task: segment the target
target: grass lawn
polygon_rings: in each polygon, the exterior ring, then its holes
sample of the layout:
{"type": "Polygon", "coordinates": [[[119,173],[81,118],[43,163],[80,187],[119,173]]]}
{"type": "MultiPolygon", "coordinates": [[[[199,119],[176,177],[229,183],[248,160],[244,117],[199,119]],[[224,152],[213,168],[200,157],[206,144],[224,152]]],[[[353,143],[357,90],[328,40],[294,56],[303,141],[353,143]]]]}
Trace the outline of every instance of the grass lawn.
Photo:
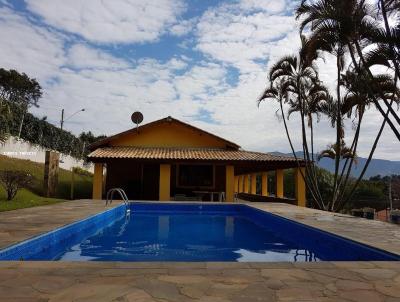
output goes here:
{"type": "Polygon", "coordinates": [[[66,201],[65,199],[49,198],[42,197],[37,195],[30,191],[25,189],[21,189],[17,194],[13,200],[9,201],[6,200],[6,195],[2,187],[0,190],[0,212],[18,209],[31,207],[44,205],[48,205],[66,201]]]}
{"type": "MultiPolygon", "coordinates": [[[[70,199],[70,190],[72,175],[71,171],[60,169],[58,177],[59,183],[57,189],[57,194],[56,198],[50,198],[42,197],[43,190],[44,164],[33,162],[29,160],[25,160],[12,158],[6,156],[0,155],[0,170],[17,170],[24,171],[31,174],[34,178],[33,184],[27,189],[21,189],[12,201],[7,201],[4,188],[0,186],[0,212],[22,208],[51,204],[65,201],[70,199]]],[[[74,198],[76,199],[91,198],[92,184],[92,177],[89,173],[84,175],[75,173],[74,180],[74,198]]]]}

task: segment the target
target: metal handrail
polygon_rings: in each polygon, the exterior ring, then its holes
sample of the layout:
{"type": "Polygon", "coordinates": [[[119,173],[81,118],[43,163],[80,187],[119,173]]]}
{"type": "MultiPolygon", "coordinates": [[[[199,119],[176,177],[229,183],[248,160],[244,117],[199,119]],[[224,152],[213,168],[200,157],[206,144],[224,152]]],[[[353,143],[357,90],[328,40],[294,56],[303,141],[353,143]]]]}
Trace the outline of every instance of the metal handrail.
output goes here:
{"type": "Polygon", "coordinates": [[[113,200],[114,194],[116,192],[118,192],[120,196],[124,202],[125,205],[127,205],[129,201],[129,200],[124,190],[120,188],[112,188],[107,192],[106,201],[106,205],[111,204],[113,200]]]}

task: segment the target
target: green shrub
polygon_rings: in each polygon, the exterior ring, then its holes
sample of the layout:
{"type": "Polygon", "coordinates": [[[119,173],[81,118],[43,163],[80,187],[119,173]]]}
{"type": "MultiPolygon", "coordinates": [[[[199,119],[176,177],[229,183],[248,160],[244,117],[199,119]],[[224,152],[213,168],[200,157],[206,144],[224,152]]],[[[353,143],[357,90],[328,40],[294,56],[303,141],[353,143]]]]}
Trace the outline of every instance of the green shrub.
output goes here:
{"type": "Polygon", "coordinates": [[[32,175],[24,171],[2,170],[4,171],[0,171],[0,182],[7,194],[7,200],[9,201],[13,199],[17,193],[21,188],[26,188],[30,185],[32,184],[33,179],[32,175]]]}

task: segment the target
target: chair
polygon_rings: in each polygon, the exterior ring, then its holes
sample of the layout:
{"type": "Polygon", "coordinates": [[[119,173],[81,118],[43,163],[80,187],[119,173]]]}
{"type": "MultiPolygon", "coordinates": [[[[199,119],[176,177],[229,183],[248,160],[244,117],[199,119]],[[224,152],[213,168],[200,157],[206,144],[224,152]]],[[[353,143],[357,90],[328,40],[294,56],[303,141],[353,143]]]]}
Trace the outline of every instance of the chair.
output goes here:
{"type": "Polygon", "coordinates": [[[174,199],[174,201],[185,201],[187,200],[187,196],[184,194],[175,194],[174,199]]]}

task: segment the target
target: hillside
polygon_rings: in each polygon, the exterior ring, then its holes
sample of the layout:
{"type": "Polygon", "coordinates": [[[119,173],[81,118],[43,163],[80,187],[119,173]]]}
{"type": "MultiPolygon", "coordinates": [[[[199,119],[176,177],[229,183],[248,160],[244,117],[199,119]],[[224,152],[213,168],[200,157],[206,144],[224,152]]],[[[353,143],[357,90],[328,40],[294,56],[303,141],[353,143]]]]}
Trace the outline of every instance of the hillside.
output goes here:
{"type": "MultiPolygon", "coordinates": [[[[379,175],[384,176],[394,174],[400,174],[400,161],[395,161],[379,159],[372,159],[370,164],[364,176],[367,179],[373,176],[379,175]]],[[[320,167],[332,172],[334,172],[334,161],[328,158],[324,158],[317,162],[320,167]]],[[[367,159],[362,157],[358,157],[358,163],[353,170],[352,173],[353,176],[359,176],[364,166],[367,159]]],[[[289,156],[293,156],[292,153],[271,152],[274,154],[279,155],[289,156]]],[[[299,156],[303,156],[301,152],[295,153],[299,156]]]]}
{"type": "MultiPolygon", "coordinates": [[[[34,178],[34,183],[27,189],[20,190],[12,201],[5,201],[6,197],[4,189],[0,185],[0,211],[9,210],[34,206],[54,203],[70,199],[71,171],[60,169],[59,172],[59,184],[57,190],[57,194],[56,198],[45,198],[41,196],[43,191],[44,164],[33,162],[29,160],[25,160],[12,158],[0,154],[0,170],[20,170],[31,174],[34,178]]],[[[90,174],[86,173],[87,174],[75,174],[74,189],[74,199],[85,198],[91,198],[92,178],[90,174]]]]}

